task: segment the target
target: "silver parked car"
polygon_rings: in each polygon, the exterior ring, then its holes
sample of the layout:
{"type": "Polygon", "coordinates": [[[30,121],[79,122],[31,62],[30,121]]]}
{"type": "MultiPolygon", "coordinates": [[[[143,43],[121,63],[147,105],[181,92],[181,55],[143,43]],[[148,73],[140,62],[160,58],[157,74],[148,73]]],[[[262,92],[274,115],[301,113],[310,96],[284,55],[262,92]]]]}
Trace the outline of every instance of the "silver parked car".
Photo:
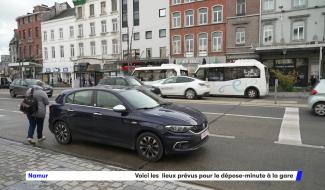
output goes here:
{"type": "Polygon", "coordinates": [[[325,79],[322,79],[315,87],[312,91],[311,94],[308,99],[308,105],[311,110],[317,115],[321,116],[325,116],[325,79]]]}

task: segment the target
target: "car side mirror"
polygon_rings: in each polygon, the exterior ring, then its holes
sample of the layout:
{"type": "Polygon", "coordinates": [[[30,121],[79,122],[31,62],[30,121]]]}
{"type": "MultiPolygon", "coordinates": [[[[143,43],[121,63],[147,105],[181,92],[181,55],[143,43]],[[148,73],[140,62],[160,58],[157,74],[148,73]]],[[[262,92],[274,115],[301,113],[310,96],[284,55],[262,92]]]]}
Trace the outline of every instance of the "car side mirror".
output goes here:
{"type": "Polygon", "coordinates": [[[126,107],[123,105],[117,105],[113,107],[113,111],[123,113],[127,111],[126,107]]]}

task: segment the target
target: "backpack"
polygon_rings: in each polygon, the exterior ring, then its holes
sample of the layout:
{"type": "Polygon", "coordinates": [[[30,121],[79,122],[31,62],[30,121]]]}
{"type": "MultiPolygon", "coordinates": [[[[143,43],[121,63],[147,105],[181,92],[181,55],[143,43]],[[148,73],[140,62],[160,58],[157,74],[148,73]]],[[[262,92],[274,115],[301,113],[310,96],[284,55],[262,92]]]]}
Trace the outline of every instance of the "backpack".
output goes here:
{"type": "Polygon", "coordinates": [[[34,92],[34,88],[31,89],[31,94],[29,96],[25,97],[23,101],[21,102],[20,107],[20,111],[21,111],[26,114],[29,115],[31,115],[37,112],[38,110],[38,104],[37,100],[33,97],[34,92]]]}

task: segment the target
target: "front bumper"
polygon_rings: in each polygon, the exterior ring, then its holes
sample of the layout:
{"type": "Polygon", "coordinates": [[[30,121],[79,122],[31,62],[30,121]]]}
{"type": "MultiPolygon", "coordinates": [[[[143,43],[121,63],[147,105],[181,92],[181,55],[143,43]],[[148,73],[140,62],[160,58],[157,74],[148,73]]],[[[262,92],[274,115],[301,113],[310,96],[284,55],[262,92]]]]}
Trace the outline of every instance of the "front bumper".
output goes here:
{"type": "Polygon", "coordinates": [[[202,140],[201,137],[202,133],[203,133],[209,130],[207,129],[199,133],[189,133],[191,132],[185,133],[168,133],[165,137],[165,145],[166,153],[186,152],[193,151],[198,149],[205,143],[206,143],[209,138],[208,134],[207,136],[205,136],[202,140]]]}

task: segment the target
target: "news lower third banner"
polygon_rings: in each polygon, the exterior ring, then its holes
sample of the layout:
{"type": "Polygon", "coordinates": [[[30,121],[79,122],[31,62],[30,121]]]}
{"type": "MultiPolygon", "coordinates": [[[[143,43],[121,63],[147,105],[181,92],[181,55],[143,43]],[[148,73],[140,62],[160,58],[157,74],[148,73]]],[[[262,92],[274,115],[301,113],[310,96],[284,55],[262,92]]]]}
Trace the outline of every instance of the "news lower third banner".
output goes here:
{"type": "Polygon", "coordinates": [[[26,171],[26,181],[301,181],[303,172],[301,171],[26,171]]]}

